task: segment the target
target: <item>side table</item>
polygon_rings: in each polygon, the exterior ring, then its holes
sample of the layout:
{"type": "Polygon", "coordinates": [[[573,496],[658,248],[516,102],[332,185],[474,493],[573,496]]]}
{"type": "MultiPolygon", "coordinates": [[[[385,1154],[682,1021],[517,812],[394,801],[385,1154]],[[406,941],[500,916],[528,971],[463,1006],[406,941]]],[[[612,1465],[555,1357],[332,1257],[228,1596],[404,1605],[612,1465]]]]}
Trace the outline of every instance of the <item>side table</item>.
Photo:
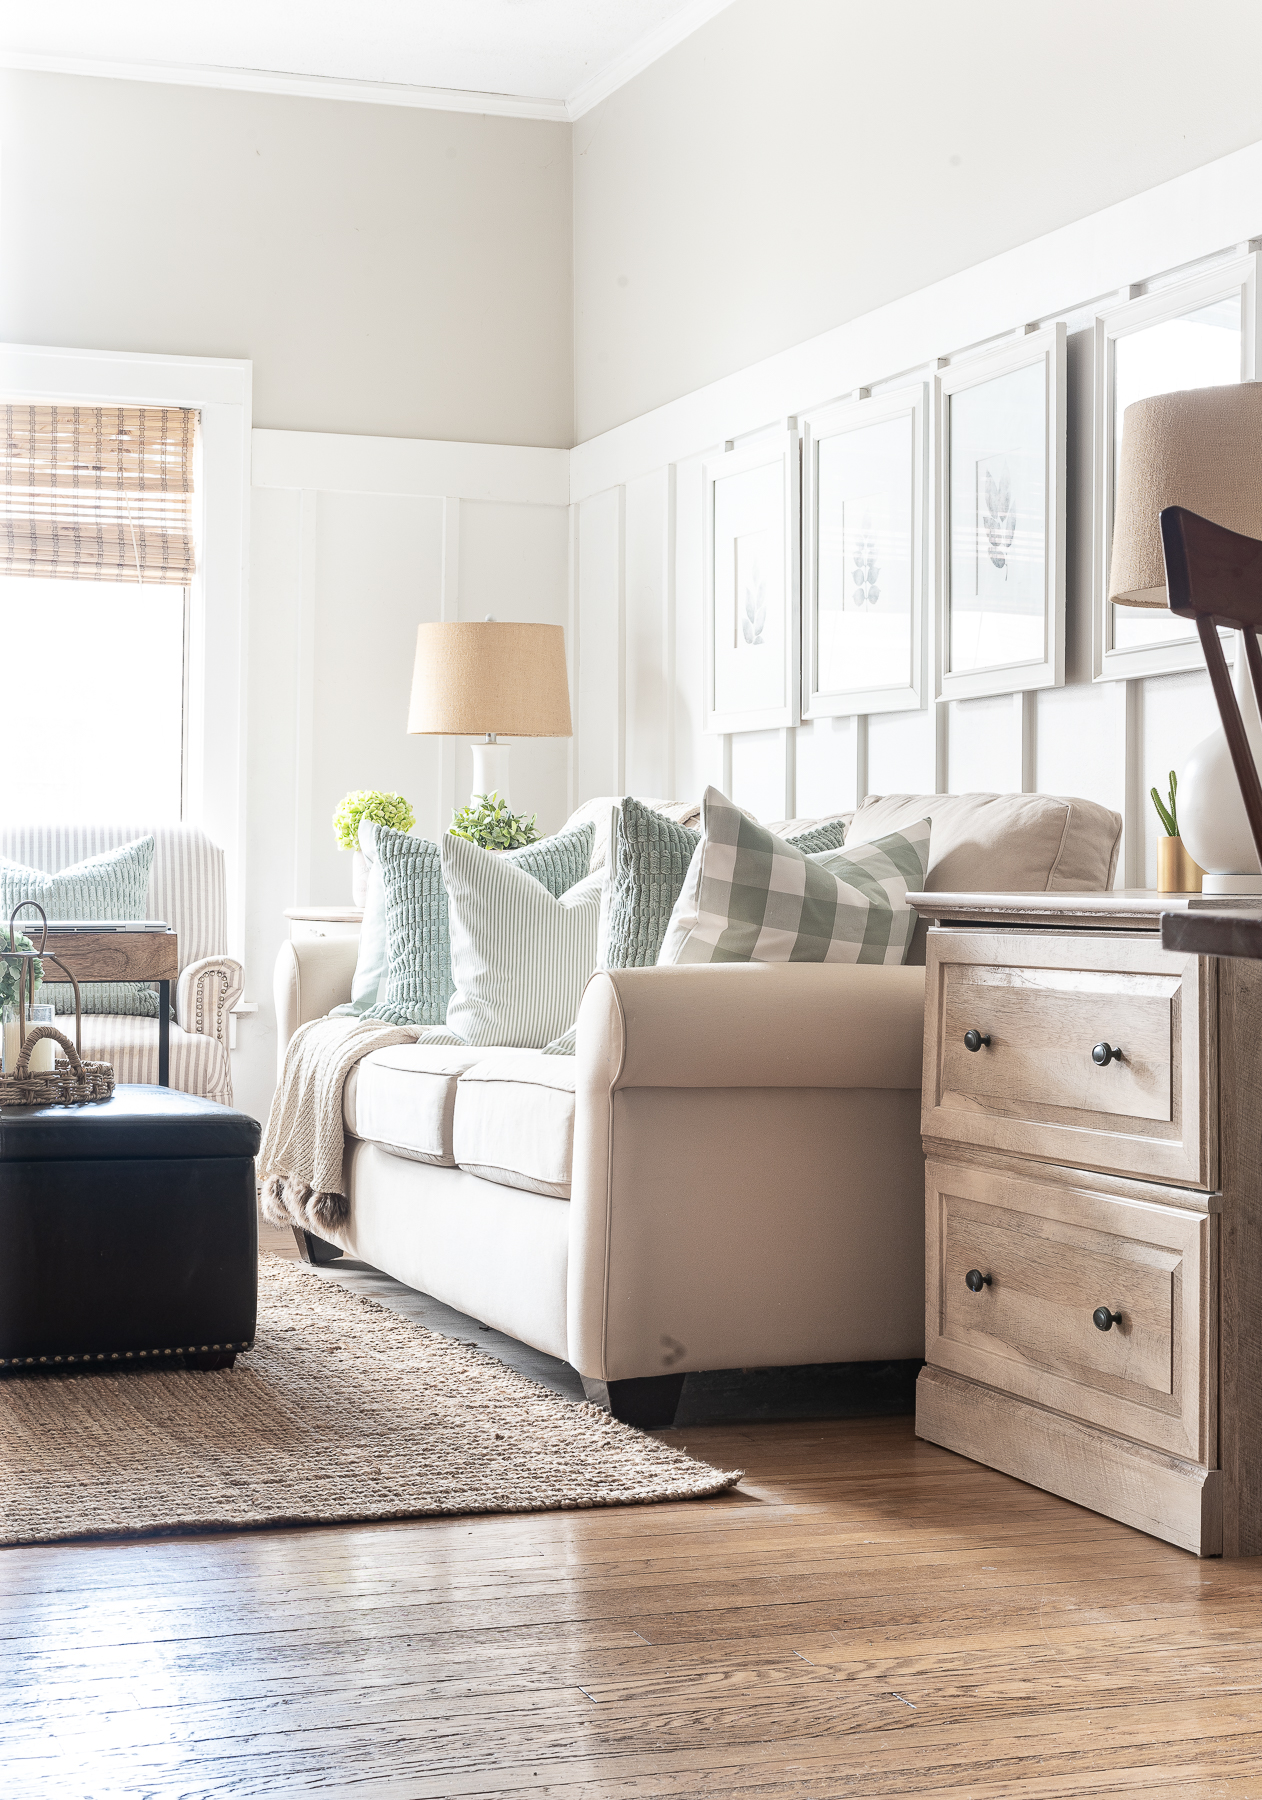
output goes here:
{"type": "Polygon", "coordinates": [[[329,905],[322,906],[294,907],[284,909],[284,916],[289,923],[291,940],[318,938],[357,937],[363,916],[362,910],[352,906],[329,905]]]}
{"type": "Polygon", "coordinates": [[[130,981],[158,983],[159,994],[159,1034],[158,1085],[169,1088],[169,1031],[171,982],[179,977],[178,934],[164,925],[140,931],[126,924],[113,929],[96,924],[85,928],[68,921],[49,921],[47,950],[81,983],[130,981]]]}
{"type": "Polygon", "coordinates": [[[1210,929],[1204,911],[1237,912],[1220,898],[1121,890],[1110,893],[938,893],[909,896],[931,925],[928,935],[922,1127],[927,1158],[926,1363],[917,1386],[918,1435],[1201,1555],[1254,1556],[1262,1552],[1262,1206],[1262,1095],[1255,1068],[1262,1023],[1262,967],[1229,951],[1249,935],[1248,915],[1210,929]]]}

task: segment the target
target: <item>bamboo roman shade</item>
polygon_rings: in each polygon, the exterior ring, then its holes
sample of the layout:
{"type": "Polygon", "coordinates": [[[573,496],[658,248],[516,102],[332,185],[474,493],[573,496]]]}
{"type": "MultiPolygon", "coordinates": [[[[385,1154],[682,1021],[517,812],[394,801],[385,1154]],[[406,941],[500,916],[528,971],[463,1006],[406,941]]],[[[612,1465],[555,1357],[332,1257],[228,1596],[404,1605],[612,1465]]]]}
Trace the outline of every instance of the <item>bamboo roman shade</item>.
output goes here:
{"type": "Polygon", "coordinates": [[[0,469],[0,571],[3,575],[185,585],[195,569],[192,527],[193,471],[196,412],[189,409],[146,407],[76,407],[41,404],[6,404],[1,408],[4,431],[0,469]]]}

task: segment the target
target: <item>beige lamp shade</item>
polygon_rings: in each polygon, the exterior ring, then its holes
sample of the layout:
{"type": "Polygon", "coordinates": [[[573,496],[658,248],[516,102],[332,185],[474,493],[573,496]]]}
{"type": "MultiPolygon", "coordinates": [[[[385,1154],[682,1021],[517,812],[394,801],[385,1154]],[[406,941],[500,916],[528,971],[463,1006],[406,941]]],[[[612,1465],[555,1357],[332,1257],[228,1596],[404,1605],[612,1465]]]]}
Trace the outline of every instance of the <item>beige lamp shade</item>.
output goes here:
{"type": "Polygon", "coordinates": [[[408,725],[408,732],[460,736],[569,737],[572,733],[563,628],[557,625],[489,621],[460,623],[424,623],[419,626],[408,725]]]}
{"type": "Polygon", "coordinates": [[[1262,539],[1262,382],[1174,392],[1138,401],[1126,408],[1115,499],[1108,599],[1132,607],[1165,607],[1166,583],[1159,519],[1162,509],[1176,504],[1241,534],[1262,539]]]}

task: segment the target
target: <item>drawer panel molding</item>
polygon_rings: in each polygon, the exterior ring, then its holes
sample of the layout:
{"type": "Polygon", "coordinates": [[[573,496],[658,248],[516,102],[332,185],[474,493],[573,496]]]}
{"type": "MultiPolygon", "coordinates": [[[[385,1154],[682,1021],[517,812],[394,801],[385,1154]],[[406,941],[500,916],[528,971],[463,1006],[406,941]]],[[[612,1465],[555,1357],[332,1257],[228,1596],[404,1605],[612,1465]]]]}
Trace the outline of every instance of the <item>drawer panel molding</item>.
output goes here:
{"type": "Polygon", "coordinates": [[[926,1358],[930,1362],[1159,1449],[1208,1465],[1216,1460],[1215,1216],[1103,1194],[1084,1184],[1073,1188],[936,1158],[927,1165],[926,1254],[926,1358]]]}
{"type": "Polygon", "coordinates": [[[984,1146],[1043,1161],[1211,1188],[1217,1181],[1216,985],[1205,959],[1163,951],[1151,938],[939,930],[929,932],[922,1128],[928,1140],[984,1146]]]}

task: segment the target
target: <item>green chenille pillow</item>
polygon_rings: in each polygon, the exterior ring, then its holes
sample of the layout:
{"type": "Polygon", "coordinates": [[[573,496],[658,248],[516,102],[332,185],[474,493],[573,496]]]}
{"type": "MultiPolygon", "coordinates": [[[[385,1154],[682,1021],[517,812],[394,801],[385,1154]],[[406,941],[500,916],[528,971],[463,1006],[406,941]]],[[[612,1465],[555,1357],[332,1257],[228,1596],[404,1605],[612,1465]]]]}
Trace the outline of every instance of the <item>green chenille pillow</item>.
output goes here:
{"type": "MultiPolygon", "coordinates": [[[[385,898],[386,967],[375,1002],[365,1014],[392,1024],[445,1025],[448,1003],[453,993],[447,895],[443,880],[439,846],[431,841],[378,825],[375,841],[385,898]]],[[[588,875],[594,832],[591,823],[579,828],[502,854],[503,859],[534,878],[556,898],[588,875]]]]}
{"type": "Polygon", "coordinates": [[[602,926],[601,968],[653,967],[701,833],[673,822],[630,796],[626,797],[615,810],[605,917],[602,926]]]}
{"type": "MultiPolygon", "coordinates": [[[[144,920],[147,916],[147,895],[155,844],[152,836],[101,853],[52,875],[0,858],[0,909],[5,925],[19,900],[38,901],[50,920],[144,920]]],[[[142,983],[81,983],[82,1010],[86,1014],[121,1014],[157,1018],[159,997],[156,990],[142,983]]],[[[38,995],[40,1004],[53,1004],[59,1014],[74,1012],[73,990],[69,983],[45,980],[38,995]]],[[[39,916],[30,910],[19,916],[18,927],[39,941],[39,916]]],[[[54,965],[47,964],[46,975],[53,974],[54,965]]]]}

